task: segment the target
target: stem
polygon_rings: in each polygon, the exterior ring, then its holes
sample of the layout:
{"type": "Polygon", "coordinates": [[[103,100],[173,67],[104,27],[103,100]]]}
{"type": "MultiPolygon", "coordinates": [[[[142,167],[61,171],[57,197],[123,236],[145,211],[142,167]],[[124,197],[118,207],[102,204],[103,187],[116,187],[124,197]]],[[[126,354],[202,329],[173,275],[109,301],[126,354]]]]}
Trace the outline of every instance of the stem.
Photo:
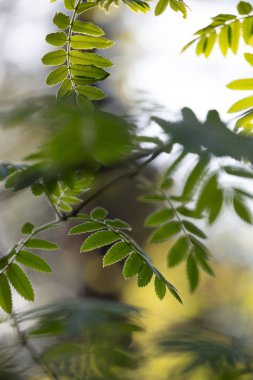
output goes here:
{"type": "Polygon", "coordinates": [[[123,179],[132,178],[138,174],[140,170],[141,170],[154,160],[162,153],[166,150],[167,150],[170,145],[166,145],[155,149],[150,157],[143,162],[143,163],[136,167],[122,174],[115,178],[111,181],[103,186],[99,189],[93,194],[82,202],[79,206],[75,208],[72,212],[65,216],[65,220],[69,218],[77,215],[79,211],[94,199],[108,189],[113,185],[123,180],[123,179]]]}
{"type": "Polygon", "coordinates": [[[68,31],[67,40],[67,47],[66,51],[67,55],[67,64],[68,76],[71,82],[72,87],[75,91],[75,84],[71,73],[70,64],[70,57],[69,59],[70,53],[70,48],[71,50],[70,43],[70,39],[72,34],[72,30],[73,24],[75,20],[77,13],[78,8],[82,0],[78,0],[77,4],[72,15],[71,20],[68,31]]]}

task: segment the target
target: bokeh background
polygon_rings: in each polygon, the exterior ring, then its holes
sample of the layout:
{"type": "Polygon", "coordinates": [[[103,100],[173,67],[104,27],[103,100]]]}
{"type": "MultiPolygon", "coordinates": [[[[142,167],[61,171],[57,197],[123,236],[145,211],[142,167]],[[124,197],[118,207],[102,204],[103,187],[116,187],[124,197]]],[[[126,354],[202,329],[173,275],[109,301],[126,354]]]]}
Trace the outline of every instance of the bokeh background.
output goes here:
{"type": "MultiPolygon", "coordinates": [[[[142,229],[142,221],[149,210],[140,205],[131,206],[139,191],[132,186],[119,185],[98,200],[99,204],[109,209],[112,215],[121,217],[133,225],[136,236],[162,270],[179,289],[184,301],[183,307],[169,296],[161,303],[156,297],[151,286],[144,289],[138,289],[134,280],[124,281],[121,275],[121,266],[102,270],[100,254],[84,257],[79,254],[80,239],[66,238],[67,228],[53,232],[53,238],[63,243],[61,252],[45,256],[54,267],[54,274],[47,276],[40,274],[32,275],[36,290],[36,307],[63,299],[90,298],[118,300],[143,308],[137,322],[147,331],[134,334],[132,339],[144,358],[140,366],[129,375],[130,379],[163,380],[175,377],[183,379],[215,379],[252,378],[250,374],[243,375],[220,370],[214,376],[205,364],[203,369],[179,375],[174,369],[177,364],[181,369],[188,359],[182,356],[182,350],[164,345],[158,349],[157,343],[171,331],[185,332],[191,342],[208,331],[205,342],[214,342],[225,347],[235,340],[237,349],[242,343],[246,358],[250,357],[252,346],[253,286],[253,254],[252,227],[244,224],[228,210],[224,211],[218,222],[211,228],[206,227],[209,235],[208,246],[213,255],[216,278],[212,279],[202,276],[200,289],[193,295],[189,295],[184,267],[168,271],[164,264],[164,253],[170,245],[152,247],[148,243],[148,230],[142,229]],[[185,323],[180,327],[174,327],[180,322],[185,323]]],[[[226,112],[230,105],[237,100],[237,94],[227,89],[226,84],[235,79],[252,75],[251,69],[243,59],[242,52],[246,50],[241,46],[236,57],[230,52],[225,60],[217,48],[208,59],[196,57],[192,48],[180,55],[180,49],[191,39],[194,32],[209,23],[210,17],[220,13],[233,13],[238,2],[233,0],[189,0],[190,11],[187,20],[169,10],[159,17],[155,17],[153,12],[147,15],[135,14],[125,7],[111,8],[109,15],[97,10],[89,15],[106,30],[107,35],[116,41],[115,46],[106,52],[114,62],[110,77],[104,84],[111,97],[102,107],[120,114],[129,114],[135,117],[143,127],[147,127],[146,134],[154,135],[159,131],[147,121],[151,115],[164,116],[172,120],[180,119],[180,109],[185,106],[191,107],[202,121],[209,109],[217,109],[224,121],[232,124],[233,120],[226,112]]],[[[45,35],[54,30],[51,20],[55,12],[63,8],[60,0],[52,3],[47,0],[16,0],[12,2],[0,0],[0,104],[4,109],[17,100],[55,92],[44,85],[47,69],[41,63],[41,57],[50,50],[45,41],[45,35]]],[[[20,225],[29,220],[37,225],[47,221],[52,217],[51,211],[45,200],[35,198],[27,191],[11,195],[3,191],[0,195],[0,251],[4,252],[19,239],[20,225]]],[[[0,129],[0,161],[14,160],[18,162],[44,140],[43,131],[35,125],[23,125],[16,129],[0,129]]],[[[16,296],[15,309],[19,311],[35,307],[16,296]]],[[[13,330],[0,327],[5,341],[11,342],[13,330]]],[[[246,181],[244,186],[251,190],[252,183],[246,181]]],[[[157,165],[161,167],[167,163],[160,159],[157,165]]],[[[239,367],[245,362],[238,359],[239,367]]],[[[153,173],[159,167],[154,166],[153,173]]]]}

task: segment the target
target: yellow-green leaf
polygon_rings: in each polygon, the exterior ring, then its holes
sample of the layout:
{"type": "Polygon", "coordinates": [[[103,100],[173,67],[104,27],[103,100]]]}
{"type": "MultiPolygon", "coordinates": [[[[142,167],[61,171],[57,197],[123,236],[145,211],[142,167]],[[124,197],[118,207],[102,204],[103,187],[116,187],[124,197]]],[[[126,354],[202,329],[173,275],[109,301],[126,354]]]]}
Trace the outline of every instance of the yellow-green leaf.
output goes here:
{"type": "Polygon", "coordinates": [[[61,66],[52,71],[48,76],[46,80],[46,84],[50,86],[53,86],[61,82],[66,78],[68,73],[67,66],[63,65],[64,66],[61,66]]]}
{"type": "Polygon", "coordinates": [[[238,90],[253,90],[253,78],[244,78],[246,79],[241,79],[230,82],[227,86],[229,89],[238,90]]]}
{"type": "Polygon", "coordinates": [[[240,100],[231,106],[229,110],[228,109],[228,113],[233,113],[241,111],[247,109],[251,107],[253,107],[253,96],[250,96],[240,100]]]}
{"type": "Polygon", "coordinates": [[[12,308],[12,298],[11,291],[10,287],[9,282],[5,274],[0,274],[0,306],[6,313],[11,314],[12,308]]]}

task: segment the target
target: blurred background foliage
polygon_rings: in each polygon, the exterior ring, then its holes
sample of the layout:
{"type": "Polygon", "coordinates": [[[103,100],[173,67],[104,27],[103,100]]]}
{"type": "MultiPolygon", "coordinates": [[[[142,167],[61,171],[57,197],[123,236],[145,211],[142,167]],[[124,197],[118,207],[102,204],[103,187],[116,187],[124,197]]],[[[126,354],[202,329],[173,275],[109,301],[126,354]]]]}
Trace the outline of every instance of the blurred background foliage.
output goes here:
{"type": "MultiPolygon", "coordinates": [[[[155,246],[147,246],[147,231],[142,225],[142,221],[153,206],[148,206],[134,202],[139,192],[136,186],[119,183],[115,187],[98,198],[97,203],[109,209],[112,215],[123,218],[133,225],[134,235],[151,251],[152,259],[180,287],[184,300],[183,307],[170,297],[161,303],[150,288],[138,289],[134,280],[124,281],[121,275],[122,269],[120,265],[102,269],[102,254],[85,256],[79,254],[80,238],[70,240],[65,229],[50,231],[47,236],[61,242],[62,248],[60,254],[43,254],[54,268],[54,275],[45,279],[40,273],[31,275],[38,294],[35,308],[15,295],[16,312],[10,325],[3,314],[1,326],[0,379],[25,379],[29,380],[68,379],[138,379],[142,377],[148,380],[187,379],[251,379],[252,372],[252,227],[236,220],[229,210],[223,211],[222,217],[214,226],[208,227],[209,237],[208,246],[213,254],[216,278],[211,280],[204,275],[198,292],[189,297],[185,276],[179,268],[169,269],[165,266],[163,254],[172,243],[155,246]],[[18,337],[14,327],[17,322],[21,325],[18,337]],[[107,300],[121,301],[125,304],[112,303],[107,300]],[[64,301],[70,298],[76,301],[64,301]],[[144,310],[138,310],[140,304],[144,310]]],[[[50,97],[40,98],[41,93],[46,93],[44,83],[46,69],[41,66],[40,59],[47,49],[42,42],[46,33],[51,30],[50,19],[58,5],[38,1],[34,8],[28,0],[12,2],[1,1],[1,34],[6,36],[1,47],[1,103],[6,122],[17,124],[23,128],[6,128],[0,130],[1,161],[15,161],[19,166],[24,156],[32,153],[45,142],[53,127],[50,122],[54,116],[47,111],[53,103],[50,97]],[[35,116],[27,124],[27,113],[19,112],[18,106],[15,113],[16,120],[6,119],[10,105],[22,103],[23,98],[27,112],[35,116]],[[39,118],[35,106],[42,99],[46,109],[47,121],[39,118]],[[27,93],[33,100],[27,101],[27,93]],[[21,120],[25,115],[26,123],[21,120]]],[[[154,103],[142,99],[136,112],[137,103],[132,104],[128,89],[132,61],[146,49],[138,45],[137,52],[133,49],[139,24],[139,15],[132,16],[121,9],[112,10],[109,17],[95,11],[91,15],[101,23],[109,36],[119,42],[112,49],[115,76],[107,80],[107,90],[111,95],[110,100],[103,103],[103,109],[111,112],[133,114],[122,136],[122,146],[119,140],[111,145],[114,129],[109,136],[108,145],[102,133],[96,141],[89,133],[86,148],[93,140],[95,148],[102,148],[102,155],[85,158],[89,172],[99,165],[109,165],[105,151],[112,150],[117,161],[128,156],[129,139],[133,127],[131,121],[139,120],[143,130],[150,115],[171,116],[177,119],[175,139],[185,138],[184,121],[178,117],[181,106],[174,105],[167,111],[155,103],[161,100],[154,97],[154,103]]],[[[20,237],[19,227],[28,220],[40,225],[52,217],[52,211],[43,198],[33,198],[28,189],[14,194],[4,190],[0,194],[1,207],[0,224],[0,252],[4,251],[20,237]]],[[[242,138],[234,142],[232,135],[219,120],[219,138],[210,126],[210,135],[201,135],[200,142],[191,138],[192,129],[188,129],[187,140],[189,151],[194,152],[201,150],[204,140],[213,154],[252,161],[251,140],[242,138]],[[231,146],[226,142],[231,138],[231,146]]],[[[151,179],[155,176],[158,168],[166,166],[162,159],[147,172],[151,179]]],[[[43,151],[44,158],[49,159],[54,153],[48,144],[43,151]]],[[[215,2],[194,1],[194,9],[215,2]]],[[[173,133],[173,124],[165,122],[163,128],[173,133]]],[[[168,58],[162,57],[171,72],[175,71],[168,58]]],[[[84,115],[74,114],[70,108],[71,119],[79,120],[84,115]]],[[[252,183],[246,179],[243,184],[250,192],[252,183]]],[[[191,37],[186,29],[184,40],[177,50],[191,37]]],[[[53,132],[57,143],[61,142],[61,133],[53,132]]],[[[194,127],[199,126],[197,134],[201,133],[201,127],[195,119],[194,127]]],[[[153,125],[152,134],[160,133],[157,128],[153,125]]],[[[76,151],[70,158],[81,158],[76,151]]],[[[69,166],[69,157],[61,156],[69,166]]],[[[74,160],[73,165],[80,165],[84,163],[74,160]]],[[[196,85],[197,90],[203,74],[201,70],[201,76],[196,85]]],[[[180,24],[179,16],[172,16],[180,24]]],[[[63,153],[65,148],[59,143],[59,147],[63,153]]],[[[119,119],[114,118],[117,129],[119,119]]],[[[165,17],[164,28],[169,21],[165,17]]],[[[142,59],[139,70],[143,69],[142,59]]],[[[202,88],[198,92],[203,97],[202,88]]]]}

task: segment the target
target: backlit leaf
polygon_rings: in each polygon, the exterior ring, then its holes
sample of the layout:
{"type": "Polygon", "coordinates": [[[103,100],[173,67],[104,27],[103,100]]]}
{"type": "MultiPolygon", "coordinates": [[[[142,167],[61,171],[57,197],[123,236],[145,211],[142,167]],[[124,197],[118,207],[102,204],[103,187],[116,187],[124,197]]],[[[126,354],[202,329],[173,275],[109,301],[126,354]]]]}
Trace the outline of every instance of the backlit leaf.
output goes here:
{"type": "Polygon", "coordinates": [[[52,86],[53,86],[61,82],[66,78],[68,73],[67,66],[60,66],[51,72],[48,76],[46,80],[47,85],[52,86]]]}
{"type": "Polygon", "coordinates": [[[58,32],[54,33],[51,33],[46,36],[46,42],[54,46],[64,46],[67,42],[67,37],[66,33],[62,32],[58,32]]]}
{"type": "Polygon", "coordinates": [[[51,268],[44,259],[37,255],[33,253],[27,251],[23,251],[23,250],[17,255],[16,260],[17,262],[28,267],[41,272],[45,272],[49,273],[53,271],[52,270],[51,268]]]}
{"type": "Polygon", "coordinates": [[[253,107],[253,96],[249,96],[249,97],[244,98],[233,104],[227,112],[229,113],[233,113],[241,111],[247,109],[251,107],[253,107]]]}
{"type": "Polygon", "coordinates": [[[70,20],[69,16],[66,15],[61,12],[57,12],[54,17],[53,19],[53,23],[60,29],[64,30],[68,28],[70,24],[70,20]]]}
{"type": "Polygon", "coordinates": [[[34,294],[32,286],[28,278],[25,273],[17,264],[13,263],[8,266],[7,271],[7,276],[9,280],[17,292],[24,298],[29,301],[33,301],[34,299],[34,294]]]}
{"type": "Polygon", "coordinates": [[[70,229],[69,234],[70,235],[82,234],[84,233],[91,232],[103,229],[105,228],[102,224],[94,221],[88,221],[86,222],[81,224],[74,227],[70,229]]]}
{"type": "Polygon", "coordinates": [[[145,226],[150,227],[156,226],[164,223],[172,218],[174,214],[173,210],[171,209],[165,208],[167,209],[162,209],[155,212],[147,217],[145,221],[145,226]]]}
{"type": "Polygon", "coordinates": [[[186,255],[189,250],[189,246],[190,246],[188,238],[185,236],[183,236],[178,239],[170,250],[168,254],[168,258],[167,262],[169,267],[173,267],[177,265],[184,259],[186,255]]]}
{"type": "Polygon", "coordinates": [[[73,24],[72,30],[75,32],[80,33],[81,33],[93,36],[100,36],[104,35],[104,31],[99,27],[89,22],[84,22],[77,20],[75,20],[73,24]]]}
{"type": "Polygon", "coordinates": [[[112,62],[107,58],[101,56],[94,53],[83,52],[81,51],[71,50],[70,55],[70,61],[72,64],[91,65],[98,66],[96,67],[108,68],[112,66],[112,62]]]}
{"type": "Polygon", "coordinates": [[[30,248],[42,250],[55,250],[59,249],[59,246],[56,244],[51,242],[44,239],[34,238],[33,238],[29,240],[24,244],[26,246],[24,247],[30,248]]]}
{"type": "Polygon", "coordinates": [[[125,257],[132,252],[132,250],[131,246],[127,244],[128,243],[121,241],[123,242],[118,242],[116,243],[110,248],[109,249],[103,258],[103,265],[104,267],[115,263],[122,260],[125,257]]]}
{"type": "Polygon", "coordinates": [[[157,276],[156,275],[154,283],[155,289],[156,294],[159,299],[161,300],[165,297],[166,291],[166,285],[162,279],[161,279],[157,276]]]}
{"type": "Polygon", "coordinates": [[[171,221],[173,222],[169,222],[163,225],[155,231],[151,239],[151,242],[154,243],[161,243],[170,239],[181,231],[181,227],[180,223],[176,221],[171,221]]]}
{"type": "Polygon", "coordinates": [[[138,282],[137,280],[138,287],[143,287],[147,286],[150,282],[152,278],[153,275],[153,271],[151,269],[148,265],[144,264],[142,268],[138,274],[138,282]]]}
{"type": "Polygon", "coordinates": [[[87,49],[85,50],[94,49],[103,49],[108,48],[114,44],[114,42],[110,40],[103,37],[92,37],[84,35],[75,35],[70,38],[70,43],[72,48],[75,49],[87,49]]]}
{"type": "Polygon", "coordinates": [[[102,220],[102,219],[106,218],[106,217],[108,214],[107,210],[103,209],[105,208],[98,207],[94,209],[93,209],[90,214],[92,219],[98,220],[102,220]]]}
{"type": "Polygon", "coordinates": [[[87,238],[84,242],[81,247],[81,252],[85,252],[99,248],[110,244],[120,239],[119,238],[119,237],[115,232],[111,231],[98,231],[87,238]]]}
{"type": "Polygon", "coordinates": [[[141,270],[144,263],[142,259],[137,253],[133,252],[128,258],[125,263],[123,267],[123,275],[125,279],[127,279],[133,276],[134,276],[141,270]]]}
{"type": "Polygon", "coordinates": [[[64,49],[60,49],[52,52],[50,52],[43,56],[42,61],[43,64],[46,65],[55,66],[60,65],[65,63],[66,59],[66,52],[64,49]]]}
{"type": "Polygon", "coordinates": [[[108,96],[104,93],[104,91],[99,88],[91,86],[86,85],[84,86],[79,85],[76,87],[77,93],[84,96],[91,100],[99,100],[103,99],[108,96]]]}
{"type": "Polygon", "coordinates": [[[12,308],[12,298],[11,291],[10,287],[9,282],[5,274],[0,274],[0,306],[6,313],[11,314],[12,308]]]}

